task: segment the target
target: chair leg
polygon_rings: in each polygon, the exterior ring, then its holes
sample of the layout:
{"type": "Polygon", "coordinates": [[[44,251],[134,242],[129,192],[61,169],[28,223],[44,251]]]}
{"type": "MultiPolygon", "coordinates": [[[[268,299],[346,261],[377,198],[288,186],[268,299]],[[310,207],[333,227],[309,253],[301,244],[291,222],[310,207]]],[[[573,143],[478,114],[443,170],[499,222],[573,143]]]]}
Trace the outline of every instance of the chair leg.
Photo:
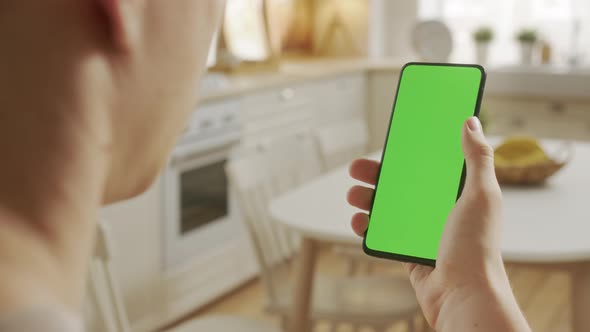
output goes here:
{"type": "Polygon", "coordinates": [[[347,276],[353,276],[357,274],[359,266],[358,262],[355,261],[351,259],[347,262],[347,276]]]}

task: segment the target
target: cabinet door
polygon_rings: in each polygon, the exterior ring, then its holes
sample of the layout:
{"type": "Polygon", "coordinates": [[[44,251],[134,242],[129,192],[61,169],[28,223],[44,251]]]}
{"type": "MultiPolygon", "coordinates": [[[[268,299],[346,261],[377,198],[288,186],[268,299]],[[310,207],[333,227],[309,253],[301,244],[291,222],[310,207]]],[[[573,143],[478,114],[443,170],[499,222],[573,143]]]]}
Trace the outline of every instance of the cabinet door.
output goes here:
{"type": "Polygon", "coordinates": [[[576,126],[579,128],[576,132],[576,139],[590,141],[590,101],[586,102],[573,102],[565,103],[565,110],[564,115],[570,118],[571,122],[576,123],[576,126]]]}
{"type": "MultiPolygon", "coordinates": [[[[161,309],[161,299],[159,295],[162,247],[161,242],[161,190],[160,181],[157,181],[154,186],[142,195],[131,200],[119,203],[102,208],[99,215],[101,220],[109,226],[113,250],[115,254],[111,257],[112,271],[121,290],[128,317],[132,325],[138,324],[147,317],[151,317],[161,309]]],[[[154,323],[161,324],[162,320],[154,323]]]]}
{"type": "Polygon", "coordinates": [[[590,104],[578,103],[572,103],[542,99],[519,99],[487,98],[484,103],[484,117],[487,122],[488,133],[495,135],[528,135],[545,138],[584,140],[590,140],[590,104]]]}
{"type": "Polygon", "coordinates": [[[310,128],[313,124],[313,110],[314,106],[309,95],[303,86],[297,85],[293,85],[254,93],[245,95],[242,101],[242,106],[241,119],[243,131],[243,143],[250,145],[287,134],[303,128],[310,128]]]}
{"type": "Polygon", "coordinates": [[[370,146],[371,150],[381,149],[385,141],[394,100],[396,94],[399,77],[399,71],[381,71],[370,73],[368,86],[369,96],[369,111],[368,118],[370,133],[370,146]]]}
{"type": "Polygon", "coordinates": [[[324,124],[360,116],[365,117],[367,105],[367,88],[364,73],[341,75],[325,79],[304,81],[288,86],[252,93],[244,96],[242,100],[242,119],[244,142],[250,144],[286,135],[315,127],[324,124]]]}
{"type": "Polygon", "coordinates": [[[537,102],[517,100],[497,98],[487,98],[484,100],[481,117],[487,132],[493,135],[541,135],[533,126],[532,121],[534,117],[544,117],[541,111],[544,107],[543,103],[537,102]]]}
{"type": "Polygon", "coordinates": [[[315,120],[317,125],[329,124],[340,120],[361,117],[366,118],[368,104],[367,101],[367,80],[364,73],[355,73],[353,74],[335,76],[327,79],[311,82],[307,88],[315,106],[316,111],[315,120]]]}

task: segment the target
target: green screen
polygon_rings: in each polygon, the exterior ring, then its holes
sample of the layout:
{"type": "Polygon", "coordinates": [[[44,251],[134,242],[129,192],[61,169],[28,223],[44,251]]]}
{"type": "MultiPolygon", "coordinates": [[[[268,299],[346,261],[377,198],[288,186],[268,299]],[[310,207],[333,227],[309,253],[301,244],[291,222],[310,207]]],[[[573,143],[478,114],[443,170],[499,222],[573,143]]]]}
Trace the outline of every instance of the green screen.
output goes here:
{"type": "Polygon", "coordinates": [[[456,201],[463,171],[464,159],[461,147],[461,134],[464,121],[476,113],[480,86],[483,82],[483,71],[480,67],[418,64],[408,64],[402,72],[378,182],[365,241],[366,248],[374,251],[431,260],[436,260],[439,243],[446,220],[456,201]]]}

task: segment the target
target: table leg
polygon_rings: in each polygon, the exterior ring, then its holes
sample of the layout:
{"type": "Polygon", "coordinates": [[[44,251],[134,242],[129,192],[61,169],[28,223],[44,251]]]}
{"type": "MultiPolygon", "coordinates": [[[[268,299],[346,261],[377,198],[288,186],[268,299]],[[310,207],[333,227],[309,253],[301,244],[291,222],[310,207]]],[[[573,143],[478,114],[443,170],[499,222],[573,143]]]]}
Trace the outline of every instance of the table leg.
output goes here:
{"type": "Polygon", "coordinates": [[[294,288],[292,312],[290,319],[291,332],[307,332],[311,331],[311,322],[310,315],[313,284],[315,268],[317,259],[318,245],[314,240],[303,237],[299,256],[297,262],[294,288]]]}
{"type": "Polygon", "coordinates": [[[572,269],[571,274],[572,325],[572,332],[581,332],[590,331],[590,316],[588,313],[590,306],[590,263],[582,263],[572,269]]]}

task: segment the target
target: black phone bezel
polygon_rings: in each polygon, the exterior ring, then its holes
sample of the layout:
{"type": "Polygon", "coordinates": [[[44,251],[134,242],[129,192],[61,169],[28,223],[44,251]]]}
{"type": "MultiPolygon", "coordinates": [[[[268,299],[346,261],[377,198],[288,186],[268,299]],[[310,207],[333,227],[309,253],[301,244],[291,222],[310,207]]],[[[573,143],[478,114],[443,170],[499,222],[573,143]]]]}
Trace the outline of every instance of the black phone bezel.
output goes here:
{"type": "MultiPolygon", "coordinates": [[[[473,116],[479,117],[487,76],[484,66],[473,64],[447,63],[423,62],[409,62],[402,67],[391,112],[387,133],[381,159],[383,160],[386,149],[395,112],[399,91],[405,70],[407,68],[414,65],[425,66],[465,67],[478,69],[481,73],[481,78],[479,90],[473,116]]],[[[363,251],[368,255],[379,258],[430,266],[436,266],[436,260],[393,253],[374,250],[367,247],[366,242],[366,238],[367,232],[365,232],[363,239],[363,251]]],[[[464,160],[462,172],[457,195],[457,201],[460,197],[465,183],[466,171],[465,162],[464,160]]],[[[382,167],[381,163],[379,170],[374,193],[371,202],[371,210],[372,212],[382,167]]],[[[369,219],[370,221],[370,212],[369,219]]]]}

